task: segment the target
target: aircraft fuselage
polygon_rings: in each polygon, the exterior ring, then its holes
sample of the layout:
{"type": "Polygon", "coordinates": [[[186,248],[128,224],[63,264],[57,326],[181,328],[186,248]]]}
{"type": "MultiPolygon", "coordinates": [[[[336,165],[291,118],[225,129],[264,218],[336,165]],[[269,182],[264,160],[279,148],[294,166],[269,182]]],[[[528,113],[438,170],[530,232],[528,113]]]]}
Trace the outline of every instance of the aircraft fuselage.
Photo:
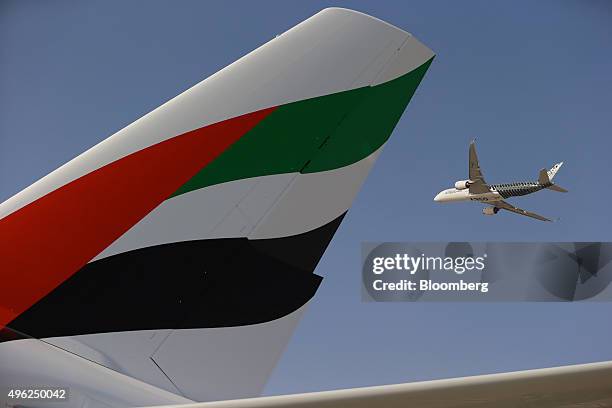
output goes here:
{"type": "Polygon", "coordinates": [[[476,194],[470,193],[469,188],[463,189],[451,188],[442,191],[435,196],[434,201],[439,202],[444,202],[467,201],[467,200],[485,202],[493,202],[502,200],[510,197],[527,195],[541,190],[549,186],[534,181],[529,182],[518,182],[503,184],[494,184],[489,187],[489,192],[476,194]]]}

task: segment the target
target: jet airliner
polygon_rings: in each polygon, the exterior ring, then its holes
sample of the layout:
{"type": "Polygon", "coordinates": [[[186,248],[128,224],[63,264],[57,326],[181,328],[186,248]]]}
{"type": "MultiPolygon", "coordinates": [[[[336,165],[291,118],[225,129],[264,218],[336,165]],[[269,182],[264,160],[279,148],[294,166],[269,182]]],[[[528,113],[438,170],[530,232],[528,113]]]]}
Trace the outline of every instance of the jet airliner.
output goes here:
{"type": "Polygon", "coordinates": [[[477,201],[488,205],[482,211],[484,215],[495,215],[501,209],[543,221],[551,221],[550,219],[529,211],[514,206],[503,200],[511,197],[528,195],[544,189],[548,189],[559,192],[567,192],[567,190],[553,183],[553,179],[564,162],[559,162],[548,170],[544,169],[540,170],[538,181],[516,182],[501,184],[487,184],[479,164],[474,141],[471,141],[469,149],[469,179],[457,181],[454,188],[443,190],[435,196],[434,201],[438,202],[477,201]]]}

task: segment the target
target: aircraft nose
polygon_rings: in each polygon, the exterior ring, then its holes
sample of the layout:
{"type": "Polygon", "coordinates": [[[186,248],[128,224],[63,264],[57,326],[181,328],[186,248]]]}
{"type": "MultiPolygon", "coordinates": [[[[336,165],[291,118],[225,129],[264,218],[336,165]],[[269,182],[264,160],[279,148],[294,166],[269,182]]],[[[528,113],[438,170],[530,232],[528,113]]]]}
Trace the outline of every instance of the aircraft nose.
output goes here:
{"type": "Polygon", "coordinates": [[[442,201],[442,192],[438,193],[434,198],[434,202],[438,202],[442,201]]]}

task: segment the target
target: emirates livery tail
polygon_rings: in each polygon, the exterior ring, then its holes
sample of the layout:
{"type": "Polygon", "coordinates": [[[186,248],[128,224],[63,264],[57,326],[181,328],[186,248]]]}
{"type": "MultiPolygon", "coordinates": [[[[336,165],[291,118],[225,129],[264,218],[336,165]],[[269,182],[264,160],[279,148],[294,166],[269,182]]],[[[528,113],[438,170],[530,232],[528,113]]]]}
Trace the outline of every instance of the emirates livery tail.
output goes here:
{"type": "Polygon", "coordinates": [[[70,388],[71,396],[65,407],[138,406],[258,396],[303,311],[323,279],[312,272],[433,59],[434,53],[405,31],[370,16],[344,9],[325,9],[129,125],[0,205],[0,328],[0,390],[29,383],[70,388]]]}

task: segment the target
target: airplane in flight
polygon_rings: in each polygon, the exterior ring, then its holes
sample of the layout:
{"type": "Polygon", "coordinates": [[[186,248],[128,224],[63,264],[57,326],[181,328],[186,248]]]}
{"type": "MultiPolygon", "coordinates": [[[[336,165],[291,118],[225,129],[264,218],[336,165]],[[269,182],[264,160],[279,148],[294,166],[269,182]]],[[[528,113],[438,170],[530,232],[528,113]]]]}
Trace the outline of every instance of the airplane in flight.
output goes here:
{"type": "Polygon", "coordinates": [[[312,301],[323,278],[314,271],[354,198],[432,62],[434,53],[409,33],[376,18],[348,9],[330,8],[321,11],[139,119],[0,204],[0,407],[122,408],[163,406],[222,407],[403,407],[438,408],[470,405],[508,407],[525,403],[542,408],[611,400],[612,362],[441,381],[262,398],[263,389],[308,304],[312,301]]]}
{"type": "Polygon", "coordinates": [[[567,192],[567,190],[553,183],[553,179],[564,162],[559,162],[549,170],[543,169],[539,171],[538,181],[515,182],[504,184],[487,184],[480,167],[476,151],[475,141],[471,141],[469,149],[469,165],[468,180],[461,180],[456,182],[454,188],[446,189],[437,194],[434,198],[435,202],[477,201],[488,205],[482,211],[484,215],[496,215],[500,209],[544,221],[552,221],[538,214],[514,206],[503,200],[511,197],[528,195],[544,189],[548,189],[559,192],[567,192]]]}

